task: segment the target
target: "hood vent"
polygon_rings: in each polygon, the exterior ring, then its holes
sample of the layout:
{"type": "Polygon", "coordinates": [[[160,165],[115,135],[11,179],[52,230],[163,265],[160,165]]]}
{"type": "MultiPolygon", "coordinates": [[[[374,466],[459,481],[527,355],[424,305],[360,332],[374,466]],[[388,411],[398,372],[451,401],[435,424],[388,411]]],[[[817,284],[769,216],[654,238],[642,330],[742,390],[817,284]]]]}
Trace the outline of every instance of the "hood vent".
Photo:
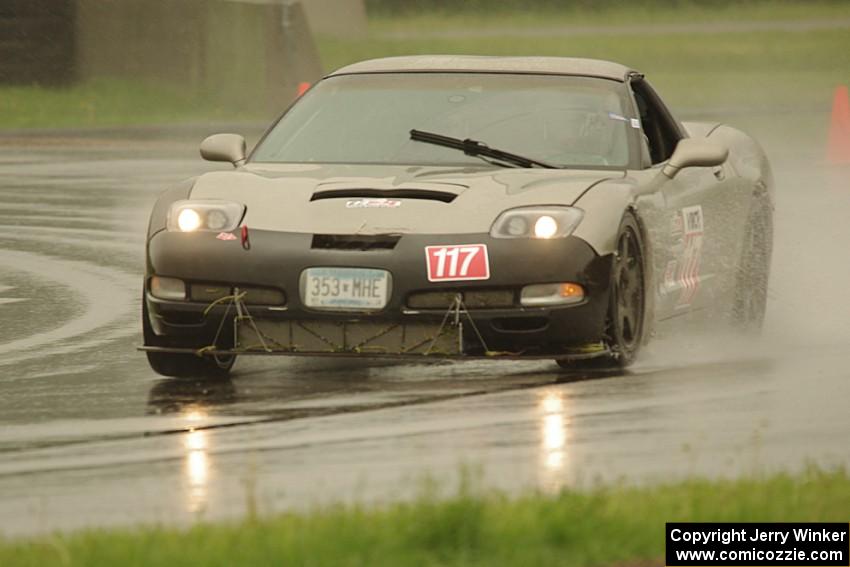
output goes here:
{"type": "Polygon", "coordinates": [[[350,198],[377,198],[400,199],[409,199],[439,201],[445,203],[450,203],[457,197],[456,193],[426,189],[417,189],[413,188],[405,189],[388,189],[388,190],[360,188],[353,188],[349,189],[336,189],[316,191],[309,200],[314,201],[327,199],[350,198]]]}
{"type": "Polygon", "coordinates": [[[331,235],[315,234],[312,240],[312,249],[338,250],[359,251],[390,250],[394,249],[401,237],[400,235],[331,235]]]}

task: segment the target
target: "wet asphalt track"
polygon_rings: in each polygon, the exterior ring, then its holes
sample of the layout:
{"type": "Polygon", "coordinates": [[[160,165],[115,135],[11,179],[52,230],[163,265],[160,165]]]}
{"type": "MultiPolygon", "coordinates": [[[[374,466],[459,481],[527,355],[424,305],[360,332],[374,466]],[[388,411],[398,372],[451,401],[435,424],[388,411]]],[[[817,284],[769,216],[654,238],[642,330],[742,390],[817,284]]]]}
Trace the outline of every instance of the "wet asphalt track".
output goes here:
{"type": "Polygon", "coordinates": [[[462,474],[473,474],[481,488],[557,490],[564,486],[583,486],[596,481],[656,482],[689,475],[730,476],[817,464],[850,464],[850,370],[846,367],[850,338],[849,261],[850,168],[822,167],[819,147],[804,153],[768,143],[779,183],[776,250],[766,333],[762,341],[746,344],[735,338],[689,337],[654,345],[627,375],[597,376],[564,374],[549,362],[396,365],[385,363],[276,358],[241,360],[231,381],[206,384],[160,379],[138,351],[143,239],[147,213],[157,193],[172,182],[212,167],[200,161],[187,143],[111,133],[100,137],[0,137],[0,535],[18,535],[82,527],[237,517],[252,508],[264,513],[331,502],[372,501],[416,496],[430,477],[449,493],[462,474]]]}

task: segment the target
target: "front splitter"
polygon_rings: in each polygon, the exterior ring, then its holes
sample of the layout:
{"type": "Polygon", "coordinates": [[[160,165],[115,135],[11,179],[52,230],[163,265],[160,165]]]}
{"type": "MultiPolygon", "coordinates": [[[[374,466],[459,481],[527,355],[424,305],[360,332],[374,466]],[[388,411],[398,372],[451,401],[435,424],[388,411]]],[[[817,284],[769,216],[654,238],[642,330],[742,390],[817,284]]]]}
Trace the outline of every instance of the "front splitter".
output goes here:
{"type": "MultiPolygon", "coordinates": [[[[386,359],[402,360],[407,362],[428,360],[435,361],[443,360],[458,361],[505,360],[558,360],[573,361],[588,360],[612,355],[612,351],[607,347],[600,345],[598,350],[581,352],[577,351],[561,353],[538,354],[540,353],[528,354],[504,352],[489,352],[478,355],[433,353],[429,354],[419,353],[340,352],[316,352],[251,349],[222,349],[210,347],[199,349],[146,346],[137,347],[138,351],[161,353],[186,354],[204,357],[229,356],[233,355],[244,356],[258,355],[267,356],[314,357],[333,358],[386,359]]],[[[598,345],[588,345],[594,347],[598,345]]]]}

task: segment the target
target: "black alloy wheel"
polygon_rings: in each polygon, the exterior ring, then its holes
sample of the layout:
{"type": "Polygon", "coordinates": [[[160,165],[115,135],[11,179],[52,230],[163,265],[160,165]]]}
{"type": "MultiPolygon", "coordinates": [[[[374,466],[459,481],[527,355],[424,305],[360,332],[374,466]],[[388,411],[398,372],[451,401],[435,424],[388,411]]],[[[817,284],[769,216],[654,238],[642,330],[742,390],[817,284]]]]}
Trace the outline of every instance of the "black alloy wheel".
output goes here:
{"type": "Polygon", "coordinates": [[[732,305],[732,325],[744,333],[757,334],[761,331],[766,313],[768,284],[772,246],[772,218],[768,204],[756,202],[755,211],[748,221],[740,261],[738,267],[735,293],[732,305]]]}
{"type": "Polygon", "coordinates": [[[610,351],[608,355],[584,360],[556,360],[562,368],[574,370],[609,370],[627,367],[635,361],[644,339],[644,334],[646,311],[646,278],[643,240],[637,220],[632,212],[627,212],[621,222],[617,235],[617,248],[612,260],[609,306],[607,312],[604,342],[610,351]]]}
{"type": "Polygon", "coordinates": [[[643,334],[645,307],[645,278],[642,246],[637,226],[630,214],[624,221],[617,242],[617,250],[614,261],[614,275],[612,283],[612,304],[609,316],[609,341],[620,366],[627,366],[633,362],[641,345],[643,334]]]}

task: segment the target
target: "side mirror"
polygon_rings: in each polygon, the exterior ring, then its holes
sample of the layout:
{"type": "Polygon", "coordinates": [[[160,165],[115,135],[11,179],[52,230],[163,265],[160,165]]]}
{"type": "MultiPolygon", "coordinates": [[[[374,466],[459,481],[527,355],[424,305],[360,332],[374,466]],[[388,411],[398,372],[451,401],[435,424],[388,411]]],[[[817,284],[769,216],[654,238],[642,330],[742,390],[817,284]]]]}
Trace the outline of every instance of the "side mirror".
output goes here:
{"type": "Polygon", "coordinates": [[[663,174],[671,179],[677,175],[681,169],[691,167],[711,167],[723,164],[728,156],[728,149],[721,145],[704,139],[685,138],[679,141],[671,157],[662,170],[663,174]]]}
{"type": "Polygon", "coordinates": [[[205,160],[212,161],[220,161],[229,162],[236,166],[244,162],[246,158],[246,142],[243,136],[235,134],[224,133],[212,135],[203,140],[200,147],[200,154],[205,160]]]}

